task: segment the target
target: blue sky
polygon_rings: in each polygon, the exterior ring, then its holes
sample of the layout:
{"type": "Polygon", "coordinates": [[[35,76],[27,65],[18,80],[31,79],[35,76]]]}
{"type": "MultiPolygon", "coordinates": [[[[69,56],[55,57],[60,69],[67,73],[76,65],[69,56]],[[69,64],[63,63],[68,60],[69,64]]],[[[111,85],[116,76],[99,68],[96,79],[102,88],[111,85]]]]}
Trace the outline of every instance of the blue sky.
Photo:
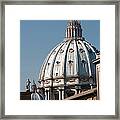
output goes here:
{"type": "MultiPolygon", "coordinates": [[[[20,23],[20,91],[24,91],[25,89],[25,82],[28,77],[31,81],[35,80],[37,84],[38,79],[39,81],[38,75],[39,77],[40,68],[44,60],[53,47],[54,47],[64,39],[65,35],[65,30],[67,25],[67,21],[65,20],[21,20],[20,23]]],[[[83,31],[83,37],[88,41],[94,45],[99,51],[100,49],[100,21],[98,20],[81,20],[81,24],[83,31]]]]}

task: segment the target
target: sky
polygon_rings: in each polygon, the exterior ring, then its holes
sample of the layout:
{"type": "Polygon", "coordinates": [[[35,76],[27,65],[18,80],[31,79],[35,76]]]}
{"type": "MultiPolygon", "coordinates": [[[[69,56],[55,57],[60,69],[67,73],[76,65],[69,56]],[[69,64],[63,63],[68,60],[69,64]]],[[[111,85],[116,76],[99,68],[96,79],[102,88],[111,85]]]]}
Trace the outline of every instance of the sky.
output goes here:
{"type": "MultiPolygon", "coordinates": [[[[28,78],[29,78],[32,83],[33,79],[38,85],[37,81],[39,80],[39,75],[40,69],[44,60],[52,49],[53,48],[58,44],[64,40],[66,27],[67,27],[67,21],[65,20],[21,20],[20,23],[20,91],[25,91],[25,83],[28,78]]],[[[99,50],[100,50],[100,21],[98,20],[80,20],[82,29],[83,31],[83,35],[82,35],[87,41],[91,43],[99,50]]]]}

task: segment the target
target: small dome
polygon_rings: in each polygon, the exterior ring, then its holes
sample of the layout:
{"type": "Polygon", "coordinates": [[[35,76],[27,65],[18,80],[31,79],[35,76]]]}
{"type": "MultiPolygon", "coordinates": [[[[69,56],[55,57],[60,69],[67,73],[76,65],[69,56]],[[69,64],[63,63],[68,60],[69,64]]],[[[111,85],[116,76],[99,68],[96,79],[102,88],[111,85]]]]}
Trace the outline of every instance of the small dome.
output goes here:
{"type": "Polygon", "coordinates": [[[55,87],[56,86],[64,86],[64,84],[84,84],[86,80],[88,82],[89,82],[88,78],[92,77],[93,78],[93,82],[95,85],[95,66],[92,62],[95,58],[96,60],[96,55],[97,51],[95,47],[85,40],[82,36],[82,31],[81,27],[80,22],[76,20],[71,20],[73,21],[68,21],[68,23],[66,31],[66,36],[64,40],[59,44],[51,50],[51,51],[46,58],[41,68],[39,76],[39,80],[44,84],[41,84],[41,86],[48,87],[52,85],[55,87]],[[55,82],[52,82],[53,81],[55,82]]]}
{"type": "Polygon", "coordinates": [[[31,96],[31,100],[42,100],[39,94],[35,92],[36,93],[32,93],[31,96]]]}

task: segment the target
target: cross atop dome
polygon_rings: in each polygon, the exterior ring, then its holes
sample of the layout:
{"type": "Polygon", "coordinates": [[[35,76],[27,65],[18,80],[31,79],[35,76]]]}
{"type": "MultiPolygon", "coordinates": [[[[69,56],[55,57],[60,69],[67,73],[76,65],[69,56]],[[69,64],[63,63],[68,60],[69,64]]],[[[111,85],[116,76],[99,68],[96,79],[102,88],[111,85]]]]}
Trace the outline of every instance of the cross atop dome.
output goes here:
{"type": "Polygon", "coordinates": [[[66,38],[77,38],[82,37],[82,29],[79,21],[77,20],[69,20],[67,25],[66,34],[66,38]]]}

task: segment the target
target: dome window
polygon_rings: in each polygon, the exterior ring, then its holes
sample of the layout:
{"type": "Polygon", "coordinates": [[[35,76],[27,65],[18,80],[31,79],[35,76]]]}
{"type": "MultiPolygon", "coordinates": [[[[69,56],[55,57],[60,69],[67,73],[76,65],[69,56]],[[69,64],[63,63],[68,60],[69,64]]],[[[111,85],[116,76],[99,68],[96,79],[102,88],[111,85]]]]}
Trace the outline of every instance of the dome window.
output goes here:
{"type": "Polygon", "coordinates": [[[81,47],[80,50],[81,53],[85,52],[81,47]]]}
{"type": "Polygon", "coordinates": [[[86,63],[86,61],[84,60],[82,60],[82,63],[86,63]]]}
{"type": "Polygon", "coordinates": [[[58,76],[58,73],[56,73],[56,76],[58,76]]]}
{"type": "Polygon", "coordinates": [[[71,47],[69,50],[70,53],[74,52],[74,51],[71,47]]]}
{"type": "Polygon", "coordinates": [[[96,49],[96,53],[99,53],[100,51],[96,49]]]}
{"type": "Polygon", "coordinates": [[[61,80],[56,79],[55,82],[57,83],[61,82],[61,80]]]}
{"type": "Polygon", "coordinates": [[[90,49],[87,50],[91,53],[93,51],[90,49]]]}
{"type": "Polygon", "coordinates": [[[51,63],[48,63],[48,67],[50,64],[51,63]]]}
{"type": "Polygon", "coordinates": [[[53,53],[54,54],[57,52],[54,50],[53,53]]]}
{"type": "Polygon", "coordinates": [[[45,84],[49,84],[50,82],[51,81],[45,80],[45,84]]]}
{"type": "Polygon", "coordinates": [[[59,82],[58,78],[57,80],[55,80],[56,83],[60,83],[59,82]]]}
{"type": "Polygon", "coordinates": [[[55,62],[58,64],[61,62],[57,61],[55,62]]]}
{"type": "Polygon", "coordinates": [[[63,53],[65,51],[62,49],[60,49],[60,53],[63,53]]]}
{"type": "Polygon", "coordinates": [[[97,50],[93,45],[92,48],[96,51],[97,50]]]}
{"type": "Polygon", "coordinates": [[[74,62],[71,60],[68,61],[70,65],[72,63],[74,62]]]}

